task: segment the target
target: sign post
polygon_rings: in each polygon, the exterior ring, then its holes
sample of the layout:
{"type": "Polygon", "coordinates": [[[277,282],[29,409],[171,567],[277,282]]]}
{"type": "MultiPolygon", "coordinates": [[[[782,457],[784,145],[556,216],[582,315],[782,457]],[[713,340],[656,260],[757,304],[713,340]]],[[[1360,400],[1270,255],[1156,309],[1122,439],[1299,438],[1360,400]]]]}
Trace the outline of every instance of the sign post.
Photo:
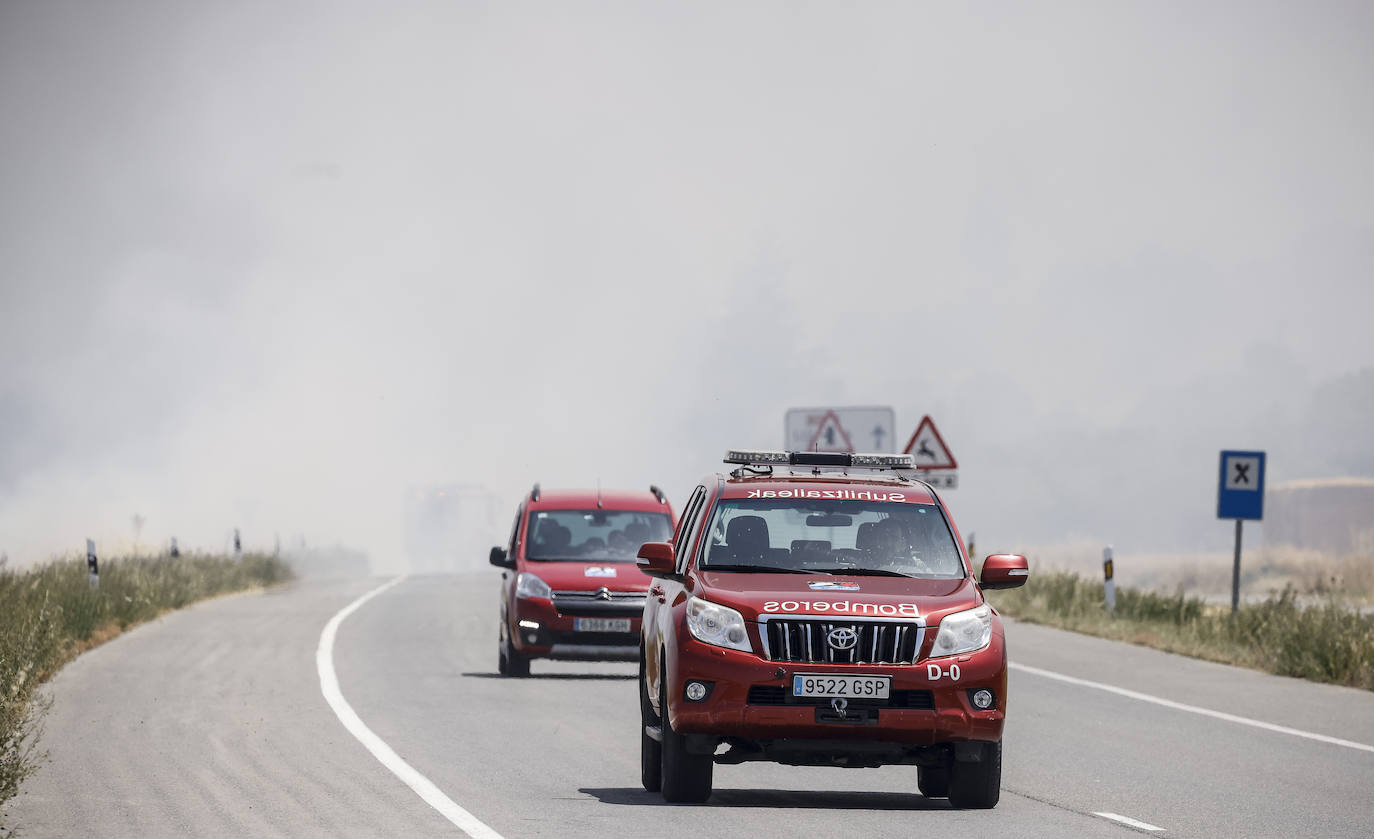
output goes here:
{"type": "Polygon", "coordinates": [[[1220,466],[1218,496],[1218,519],[1235,519],[1235,542],[1232,587],[1232,613],[1238,611],[1238,604],[1243,520],[1263,520],[1264,481],[1267,457],[1263,451],[1222,450],[1220,454],[1220,466]]]}
{"type": "Polygon", "coordinates": [[[1109,616],[1114,613],[1115,602],[1113,549],[1111,545],[1104,547],[1103,554],[1104,586],[1105,606],[1109,616]]]}

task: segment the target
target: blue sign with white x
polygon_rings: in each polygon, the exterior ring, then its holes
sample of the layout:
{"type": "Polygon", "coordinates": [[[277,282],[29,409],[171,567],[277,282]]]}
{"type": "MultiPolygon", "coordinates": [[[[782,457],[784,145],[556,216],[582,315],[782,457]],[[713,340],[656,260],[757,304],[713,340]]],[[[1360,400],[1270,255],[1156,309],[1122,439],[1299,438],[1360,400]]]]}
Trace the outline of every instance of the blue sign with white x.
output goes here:
{"type": "Polygon", "coordinates": [[[1263,520],[1265,461],[1265,451],[1221,451],[1220,456],[1220,468],[1218,498],[1218,519],[1263,520]]]}

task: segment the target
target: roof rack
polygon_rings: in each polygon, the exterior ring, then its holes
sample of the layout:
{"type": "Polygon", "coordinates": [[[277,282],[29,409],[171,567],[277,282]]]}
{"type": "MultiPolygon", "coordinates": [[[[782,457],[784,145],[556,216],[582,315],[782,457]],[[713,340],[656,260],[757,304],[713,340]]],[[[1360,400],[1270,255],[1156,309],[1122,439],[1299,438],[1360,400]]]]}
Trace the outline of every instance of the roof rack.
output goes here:
{"type": "Polygon", "coordinates": [[[777,466],[837,467],[851,469],[898,470],[915,468],[914,456],[909,454],[860,453],[836,452],[808,452],[761,450],[728,450],[723,462],[751,468],[770,468],[777,466]]]}

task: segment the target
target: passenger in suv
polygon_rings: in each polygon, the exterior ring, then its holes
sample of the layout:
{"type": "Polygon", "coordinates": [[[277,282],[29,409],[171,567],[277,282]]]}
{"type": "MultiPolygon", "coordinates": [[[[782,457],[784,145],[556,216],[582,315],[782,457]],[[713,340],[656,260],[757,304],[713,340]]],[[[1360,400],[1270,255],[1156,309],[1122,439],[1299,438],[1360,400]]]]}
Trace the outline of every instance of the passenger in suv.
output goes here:
{"type": "Polygon", "coordinates": [[[640,622],[650,579],[635,566],[635,555],[641,544],[668,539],[673,529],[673,511],[662,491],[652,485],[648,491],[612,490],[571,490],[542,491],[537,483],[519,506],[508,546],[491,548],[490,563],[503,569],[500,596],[500,624],[498,638],[498,670],[503,676],[529,676],[531,658],[632,661],[637,657],[640,622]]]}
{"type": "Polygon", "coordinates": [[[983,562],[980,586],[944,503],[930,486],[912,477],[912,456],[777,452],[729,452],[725,461],[739,468],[704,479],[689,500],[672,542],[644,544],[638,566],[655,579],[643,612],[639,683],[643,786],[674,802],[704,802],[711,794],[713,765],[761,760],[793,765],[875,766],[900,763],[917,766],[917,786],[927,797],[948,797],[955,807],[993,808],[1000,796],[1001,739],[1007,702],[1006,653],[1001,621],[981,590],[1023,585],[1029,572],[1024,555],[992,555],[983,562]]]}

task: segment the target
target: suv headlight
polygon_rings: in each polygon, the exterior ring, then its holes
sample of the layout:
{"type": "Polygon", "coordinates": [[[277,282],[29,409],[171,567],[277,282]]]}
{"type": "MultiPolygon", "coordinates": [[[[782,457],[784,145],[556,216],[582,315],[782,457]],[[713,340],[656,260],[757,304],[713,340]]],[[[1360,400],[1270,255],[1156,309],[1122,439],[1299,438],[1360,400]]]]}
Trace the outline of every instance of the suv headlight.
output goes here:
{"type": "Polygon", "coordinates": [[[517,598],[540,598],[551,599],[552,592],[548,584],[534,574],[527,572],[520,572],[517,577],[516,594],[517,598]]]}
{"type": "Polygon", "coordinates": [[[704,643],[752,653],[752,648],[741,613],[731,608],[693,597],[688,600],[686,617],[688,627],[693,637],[704,643]]]}
{"type": "Polygon", "coordinates": [[[973,609],[951,614],[943,618],[940,622],[938,632],[929,657],[937,657],[972,652],[986,647],[990,643],[991,633],[992,613],[990,607],[985,604],[973,609]]]}

